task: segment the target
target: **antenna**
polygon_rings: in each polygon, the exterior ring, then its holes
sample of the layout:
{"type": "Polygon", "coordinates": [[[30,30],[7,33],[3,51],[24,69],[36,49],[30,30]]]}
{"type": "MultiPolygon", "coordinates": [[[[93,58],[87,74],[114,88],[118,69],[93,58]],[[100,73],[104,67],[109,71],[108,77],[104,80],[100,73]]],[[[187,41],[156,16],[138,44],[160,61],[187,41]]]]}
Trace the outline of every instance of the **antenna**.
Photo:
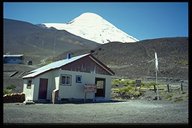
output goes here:
{"type": "Polygon", "coordinates": [[[53,46],[53,58],[55,55],[55,44],[56,46],[55,41],[55,37],[54,35],[53,46]]]}
{"type": "Polygon", "coordinates": [[[154,85],[154,91],[156,92],[157,96],[157,100],[159,100],[159,92],[157,84],[157,79],[158,65],[158,59],[156,51],[154,49],[155,57],[155,58],[149,61],[148,62],[148,63],[153,62],[155,61],[155,65],[156,79],[156,85],[154,85]]]}
{"type": "Polygon", "coordinates": [[[157,100],[159,100],[159,92],[157,84],[157,78],[158,66],[158,62],[157,53],[155,51],[155,65],[156,77],[156,81],[157,93],[157,100]]]}

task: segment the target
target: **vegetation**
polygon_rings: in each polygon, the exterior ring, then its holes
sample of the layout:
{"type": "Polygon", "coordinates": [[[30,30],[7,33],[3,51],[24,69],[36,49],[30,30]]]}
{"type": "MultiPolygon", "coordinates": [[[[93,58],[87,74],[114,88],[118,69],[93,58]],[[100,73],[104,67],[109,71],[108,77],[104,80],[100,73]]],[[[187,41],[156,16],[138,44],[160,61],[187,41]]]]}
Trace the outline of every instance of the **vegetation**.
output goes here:
{"type": "MultiPolygon", "coordinates": [[[[124,79],[113,79],[112,82],[112,87],[117,87],[121,86],[128,87],[128,86],[135,87],[136,82],[134,81],[136,80],[124,79]]],[[[144,88],[153,88],[154,86],[155,85],[157,84],[155,82],[151,82],[145,83],[147,82],[141,82],[141,87],[144,88]]]]}
{"type": "Polygon", "coordinates": [[[3,95],[7,94],[11,94],[12,93],[12,89],[3,89],[3,95]]]}
{"type": "Polygon", "coordinates": [[[15,89],[16,87],[16,86],[12,84],[12,85],[6,87],[6,89],[15,89]]]}
{"type": "MultiPolygon", "coordinates": [[[[155,93],[146,93],[154,90],[154,85],[158,85],[154,82],[141,82],[141,87],[136,89],[135,86],[135,80],[125,79],[113,79],[112,82],[112,97],[115,99],[133,99],[140,98],[144,97],[152,99],[155,99],[156,95],[155,93]]],[[[186,92],[181,92],[179,88],[175,89],[170,92],[167,92],[167,87],[166,85],[158,84],[159,93],[160,99],[169,100],[167,101],[179,102],[187,99],[188,97],[188,93],[186,92]]]]}
{"type": "Polygon", "coordinates": [[[11,94],[12,92],[16,87],[16,86],[12,84],[13,85],[7,86],[4,90],[3,88],[3,92],[4,96],[6,94],[11,94]]]}
{"type": "Polygon", "coordinates": [[[188,65],[188,60],[180,60],[176,62],[177,64],[184,65],[188,65]]]}
{"type": "Polygon", "coordinates": [[[188,94],[184,92],[181,93],[180,91],[169,92],[169,93],[164,91],[163,90],[160,94],[163,99],[164,97],[164,99],[169,101],[178,102],[188,99],[188,94]]]}
{"type": "Polygon", "coordinates": [[[135,85],[135,80],[131,80],[127,79],[126,80],[124,79],[120,80],[122,79],[113,79],[112,82],[112,87],[114,87],[113,92],[114,92],[115,96],[115,97],[125,99],[136,98],[142,95],[142,92],[138,90],[136,90],[135,85]],[[118,87],[121,86],[120,88],[114,88],[117,87],[118,87]]]}
{"type": "Polygon", "coordinates": [[[112,90],[114,95],[112,96],[116,98],[126,99],[130,99],[137,98],[144,94],[144,89],[151,89],[151,88],[153,89],[156,84],[155,82],[151,82],[147,83],[141,82],[141,87],[136,88],[135,86],[136,82],[135,80],[125,79],[113,79],[112,82],[112,90]]]}

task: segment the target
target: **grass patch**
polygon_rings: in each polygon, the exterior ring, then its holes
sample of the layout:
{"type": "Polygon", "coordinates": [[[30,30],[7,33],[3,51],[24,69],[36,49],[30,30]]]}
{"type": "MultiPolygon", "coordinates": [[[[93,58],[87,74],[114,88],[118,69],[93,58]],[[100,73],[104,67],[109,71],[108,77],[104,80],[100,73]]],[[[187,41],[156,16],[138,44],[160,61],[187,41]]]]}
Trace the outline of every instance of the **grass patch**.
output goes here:
{"type": "MultiPolygon", "coordinates": [[[[112,87],[116,87],[123,86],[127,87],[130,86],[135,87],[136,81],[135,80],[125,79],[113,79],[112,82],[112,87]]],[[[154,85],[159,85],[154,82],[141,82],[141,87],[146,88],[154,88],[154,85]]]]}
{"type": "Polygon", "coordinates": [[[11,90],[12,88],[12,90],[16,88],[16,86],[12,84],[12,85],[6,87],[6,89],[7,89],[11,90]]]}
{"type": "Polygon", "coordinates": [[[171,93],[169,93],[163,97],[167,100],[172,100],[173,94],[171,93]]]}
{"type": "Polygon", "coordinates": [[[3,95],[7,94],[11,94],[12,92],[16,87],[16,86],[12,84],[8,86],[4,89],[3,90],[3,95]]]}
{"type": "Polygon", "coordinates": [[[129,86],[125,87],[119,88],[114,88],[113,91],[116,95],[113,97],[124,99],[137,98],[142,95],[142,92],[141,92],[137,90],[135,90],[135,87],[129,86]]]}
{"type": "Polygon", "coordinates": [[[12,93],[12,89],[3,89],[3,95],[7,94],[11,94],[12,93]]]}
{"type": "Polygon", "coordinates": [[[174,100],[174,102],[178,102],[183,101],[183,100],[182,96],[178,96],[180,97],[175,97],[174,100]]]}
{"type": "Polygon", "coordinates": [[[170,101],[177,102],[183,101],[188,99],[188,94],[187,93],[173,92],[168,92],[170,93],[166,92],[161,92],[160,95],[162,97],[166,100],[170,101]]]}

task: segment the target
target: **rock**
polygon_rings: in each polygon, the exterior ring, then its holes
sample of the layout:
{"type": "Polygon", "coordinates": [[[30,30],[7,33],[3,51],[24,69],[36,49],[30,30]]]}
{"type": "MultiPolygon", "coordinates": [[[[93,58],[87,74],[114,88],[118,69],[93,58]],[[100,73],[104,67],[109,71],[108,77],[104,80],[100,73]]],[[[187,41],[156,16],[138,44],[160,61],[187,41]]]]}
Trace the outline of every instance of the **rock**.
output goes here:
{"type": "Polygon", "coordinates": [[[35,104],[36,103],[31,100],[27,100],[23,102],[25,105],[35,104]]]}

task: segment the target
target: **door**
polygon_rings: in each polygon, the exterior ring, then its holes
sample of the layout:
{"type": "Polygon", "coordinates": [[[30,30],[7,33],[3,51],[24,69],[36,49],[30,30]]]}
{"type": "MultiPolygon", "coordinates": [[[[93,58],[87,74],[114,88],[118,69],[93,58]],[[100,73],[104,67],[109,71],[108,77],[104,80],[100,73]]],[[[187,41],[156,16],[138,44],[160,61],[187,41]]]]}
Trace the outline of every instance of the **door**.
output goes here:
{"type": "Polygon", "coordinates": [[[103,78],[95,78],[95,83],[97,87],[97,92],[95,93],[95,97],[105,97],[105,79],[103,78]]]}
{"type": "Polygon", "coordinates": [[[47,91],[48,79],[40,78],[39,91],[39,95],[38,99],[46,99],[47,97],[47,91]]]}

